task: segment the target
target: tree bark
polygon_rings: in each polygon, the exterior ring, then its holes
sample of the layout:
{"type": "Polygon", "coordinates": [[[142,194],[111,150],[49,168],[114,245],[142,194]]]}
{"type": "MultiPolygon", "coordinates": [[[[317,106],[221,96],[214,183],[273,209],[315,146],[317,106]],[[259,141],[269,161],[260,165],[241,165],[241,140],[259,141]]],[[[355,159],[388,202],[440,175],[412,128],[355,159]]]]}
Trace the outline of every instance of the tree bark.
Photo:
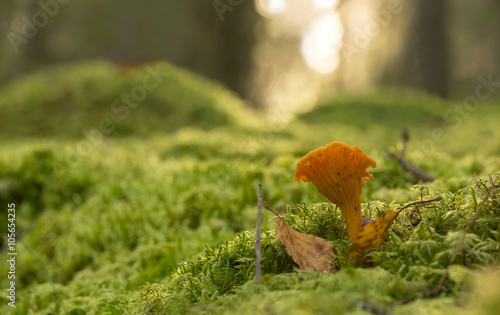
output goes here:
{"type": "Polygon", "coordinates": [[[447,97],[448,79],[446,17],[446,0],[420,0],[415,3],[416,7],[415,26],[415,48],[416,68],[415,70],[417,87],[436,95],[443,97],[447,97]]]}

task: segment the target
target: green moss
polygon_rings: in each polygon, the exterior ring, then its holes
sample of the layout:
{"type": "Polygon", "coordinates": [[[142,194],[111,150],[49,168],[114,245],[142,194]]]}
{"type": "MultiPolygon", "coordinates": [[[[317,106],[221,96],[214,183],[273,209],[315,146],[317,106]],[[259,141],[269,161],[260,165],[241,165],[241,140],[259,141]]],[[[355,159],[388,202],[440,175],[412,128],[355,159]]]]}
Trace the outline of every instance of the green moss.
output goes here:
{"type": "MultiPolygon", "coordinates": [[[[339,272],[332,274],[309,273],[310,277],[327,280],[312,283],[300,272],[290,272],[296,265],[287,256],[283,246],[276,238],[273,231],[263,233],[263,271],[266,275],[259,290],[265,292],[249,295],[250,302],[228,296],[245,292],[245,286],[254,276],[254,259],[253,255],[254,235],[247,233],[239,234],[234,241],[226,243],[215,250],[207,248],[206,253],[193,261],[181,263],[173,277],[163,285],[151,284],[141,288],[141,297],[135,307],[141,311],[179,313],[186,310],[191,303],[196,311],[219,312],[214,310],[229,305],[213,302],[220,297],[233,307],[230,313],[255,312],[249,305],[259,305],[257,310],[266,314],[278,314],[301,310],[324,312],[335,307],[341,313],[353,311],[361,300],[387,306],[399,299],[414,295],[421,295],[435,287],[446,270],[452,253],[465,229],[478,207],[477,196],[485,197],[489,181],[479,181],[478,189],[467,187],[455,193],[444,193],[440,202],[411,208],[402,213],[391,229],[387,240],[368,254],[369,261],[355,269],[350,268],[356,264],[345,258],[349,248],[349,242],[344,241],[345,235],[340,211],[328,204],[299,205],[295,210],[289,208],[284,217],[285,221],[298,231],[326,238],[334,245],[337,258],[334,262],[339,272]],[[375,265],[379,267],[374,269],[359,269],[375,265]]],[[[454,265],[444,283],[454,295],[460,295],[466,280],[468,270],[481,266],[492,265],[498,260],[500,246],[496,237],[500,219],[496,213],[499,209],[500,190],[496,189],[486,203],[477,222],[487,222],[491,224],[475,226],[467,235],[455,262],[465,270],[454,265]]],[[[365,214],[374,217],[390,206],[382,203],[374,203],[364,209],[365,214]]],[[[419,186],[420,191],[428,191],[422,198],[427,199],[435,197],[436,193],[419,186]]],[[[393,204],[389,207],[396,210],[401,205],[393,204]]]]}
{"type": "MultiPolygon", "coordinates": [[[[197,128],[198,121],[179,109],[179,123],[167,134],[104,138],[93,145],[87,155],[77,150],[86,140],[62,140],[18,139],[2,142],[0,161],[0,203],[16,202],[17,260],[17,313],[62,314],[65,309],[71,314],[176,313],[251,313],[275,314],[299,312],[367,314],[360,301],[398,313],[456,311],[465,303],[469,311],[480,310],[481,301],[489,301],[485,295],[478,293],[473,279],[484,267],[498,264],[499,240],[499,211],[498,189],[480,213],[445,281],[448,291],[434,299],[419,299],[406,305],[393,305],[396,301],[413,296],[421,297],[439,281],[453,250],[490,185],[489,175],[497,174],[500,167],[496,110],[489,105],[481,106],[457,129],[447,128],[448,141],[423,150],[418,141],[431,139],[435,121],[443,108],[433,109],[431,105],[439,101],[428,99],[420,110],[410,94],[358,96],[344,97],[343,111],[346,119],[333,123],[312,122],[301,117],[282,129],[262,124],[259,130],[244,121],[248,112],[231,105],[240,102],[213,84],[172,69],[172,87],[186,90],[172,92],[172,98],[156,90],[144,101],[147,106],[116,125],[121,135],[135,134],[167,116],[159,107],[186,102],[190,112],[206,105],[224,117],[224,123],[215,115],[197,128]],[[345,238],[344,221],[338,209],[318,193],[313,184],[292,182],[295,164],[302,155],[335,139],[358,146],[376,159],[378,167],[372,171],[376,179],[367,181],[362,197],[364,214],[373,218],[387,209],[398,209],[410,201],[443,196],[440,202],[408,208],[398,216],[384,243],[368,253],[370,260],[362,265],[346,259],[350,244],[345,238]],[[300,271],[275,236],[275,217],[269,211],[264,213],[264,255],[262,284],[254,283],[254,248],[256,216],[256,186],[263,184],[265,201],[282,214],[294,229],[325,238],[335,246],[337,271],[330,274],[300,271]],[[399,103],[414,108],[416,120],[410,127],[411,140],[405,156],[409,161],[436,176],[436,181],[424,185],[395,162],[386,158],[386,149],[397,151],[401,149],[398,123],[359,125],[346,118],[357,116],[360,108],[348,104],[369,103],[372,98],[383,114],[379,119],[397,120],[406,113],[396,108],[399,103]],[[427,115],[433,117],[431,122],[419,121],[427,115]],[[54,288],[59,292],[63,302],[58,301],[54,288]],[[50,286],[47,274],[56,285],[50,286]]],[[[32,108],[47,103],[62,105],[59,87],[48,88],[45,79],[49,77],[67,88],[73,105],[98,115],[83,115],[81,121],[58,125],[40,122],[40,134],[57,134],[62,138],[77,136],[76,129],[91,126],[109,109],[110,94],[114,98],[147,71],[143,66],[126,72],[104,62],[90,62],[44,70],[13,83],[2,91],[18,101],[19,109],[34,115],[28,122],[34,122],[39,114],[32,108]],[[104,111],[96,104],[105,104],[104,111]]],[[[4,297],[0,297],[0,313],[11,312],[4,297]]],[[[56,120],[61,118],[61,114],[47,105],[56,120]]],[[[6,277],[0,279],[2,287],[7,287],[6,277]]],[[[0,269],[8,270],[3,259],[0,269]]],[[[34,132],[29,125],[25,135],[34,132]]]]}
{"type": "MultiPolygon", "coordinates": [[[[387,155],[383,152],[390,148],[400,151],[402,147],[400,142],[402,128],[407,128],[410,136],[408,148],[408,153],[415,151],[415,157],[411,162],[421,166],[432,162],[428,160],[429,152],[433,152],[432,156],[444,155],[463,156],[468,154],[474,159],[479,155],[489,156],[494,155],[498,157],[500,133],[497,123],[500,112],[498,103],[482,102],[476,110],[467,112],[462,116],[454,112],[454,103],[446,101],[427,94],[410,90],[381,89],[348,94],[342,93],[324,98],[317,107],[298,116],[294,122],[286,127],[287,131],[296,136],[294,149],[300,149],[304,143],[302,154],[310,152],[310,147],[316,147],[337,140],[353,145],[357,145],[371,156],[375,150],[382,151],[380,157],[387,155]]],[[[487,164],[477,162],[471,170],[476,171],[487,164]]]]}
{"type": "Polygon", "coordinates": [[[444,101],[431,95],[409,90],[406,91],[385,89],[384,91],[379,91],[375,90],[362,93],[337,95],[325,99],[314,109],[299,116],[299,119],[314,124],[326,124],[339,123],[362,127],[363,130],[369,131],[373,125],[382,124],[392,129],[399,129],[416,125],[421,121],[425,121],[426,125],[435,125],[439,123],[441,119],[441,111],[448,105],[444,101]],[[354,118],[353,113],[357,113],[354,118]]]}
{"type": "Polygon", "coordinates": [[[230,92],[218,84],[202,78],[165,62],[161,62],[130,68],[121,68],[114,63],[98,60],[69,64],[62,64],[40,69],[0,88],[0,108],[4,114],[0,124],[0,131],[5,138],[32,136],[33,137],[53,136],[62,137],[82,137],[97,138],[96,131],[107,137],[113,136],[144,135],[154,132],[169,132],[177,130],[182,127],[194,125],[207,130],[222,126],[250,127],[255,125],[254,113],[244,107],[243,103],[230,92]]]}

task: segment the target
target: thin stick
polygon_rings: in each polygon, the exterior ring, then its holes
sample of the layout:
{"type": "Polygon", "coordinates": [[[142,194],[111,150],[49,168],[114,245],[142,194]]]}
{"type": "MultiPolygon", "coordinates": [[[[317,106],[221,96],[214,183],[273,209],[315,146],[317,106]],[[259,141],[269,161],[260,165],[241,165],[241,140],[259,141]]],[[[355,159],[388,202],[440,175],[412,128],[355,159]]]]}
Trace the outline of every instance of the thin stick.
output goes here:
{"type": "Polygon", "coordinates": [[[402,145],[403,145],[400,155],[400,158],[403,159],[406,153],[408,143],[409,139],[409,132],[407,128],[403,128],[402,131],[401,136],[403,141],[402,145]]]}
{"type": "Polygon", "coordinates": [[[436,292],[440,291],[445,279],[447,276],[450,267],[453,263],[462,247],[468,232],[477,219],[482,209],[486,202],[491,196],[490,194],[494,189],[496,185],[496,182],[498,182],[498,177],[495,181],[487,191],[487,193],[480,204],[471,220],[465,229],[463,234],[453,252],[449,262],[436,288],[436,292]]]}
{"type": "Polygon", "coordinates": [[[48,273],[45,267],[39,259],[27,244],[23,242],[21,242],[32,256],[47,279],[50,284],[57,299],[59,303],[60,303],[65,314],[69,314],[69,313],[65,305],[63,300],[60,295],[59,292],[55,286],[53,281],[49,274],[48,273]]]}
{"type": "Polygon", "coordinates": [[[416,300],[419,299],[433,298],[434,297],[438,294],[446,291],[446,288],[442,287],[440,290],[434,289],[430,291],[425,292],[423,295],[419,296],[413,296],[402,299],[391,303],[391,306],[395,306],[407,304],[416,300]]]}
{"type": "Polygon", "coordinates": [[[440,196],[438,197],[433,199],[425,200],[416,201],[409,204],[400,209],[399,211],[401,211],[408,207],[418,204],[421,204],[433,202],[441,200],[443,198],[440,196]]]}
{"type": "Polygon", "coordinates": [[[358,302],[357,306],[361,309],[369,312],[373,314],[380,315],[389,315],[394,314],[377,306],[367,301],[363,300],[362,300],[358,302]]]}
{"type": "Polygon", "coordinates": [[[415,176],[420,179],[424,182],[433,182],[435,178],[430,174],[421,169],[407,161],[407,160],[401,157],[396,156],[393,152],[388,152],[389,159],[390,158],[392,158],[399,162],[400,165],[410,172],[415,176]]]}
{"type": "Polygon", "coordinates": [[[255,247],[256,259],[255,264],[256,262],[256,282],[260,284],[261,282],[261,239],[262,217],[262,200],[263,202],[262,193],[262,184],[259,184],[258,189],[258,210],[257,223],[256,242],[255,247]]]}
{"type": "Polygon", "coordinates": [[[283,218],[274,210],[267,205],[265,201],[264,203],[264,207],[272,212],[281,219],[283,218]]]}

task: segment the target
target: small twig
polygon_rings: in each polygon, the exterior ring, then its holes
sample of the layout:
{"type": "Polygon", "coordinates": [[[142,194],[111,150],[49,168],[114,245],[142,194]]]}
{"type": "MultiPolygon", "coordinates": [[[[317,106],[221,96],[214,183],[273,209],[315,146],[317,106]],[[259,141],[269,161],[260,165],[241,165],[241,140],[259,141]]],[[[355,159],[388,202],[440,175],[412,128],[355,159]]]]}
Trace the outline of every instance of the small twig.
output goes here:
{"type": "Polygon", "coordinates": [[[420,179],[424,182],[432,182],[436,179],[433,176],[404,159],[404,158],[396,156],[393,152],[388,152],[389,159],[390,158],[392,158],[398,161],[401,166],[402,166],[415,176],[420,179]]]}
{"type": "Polygon", "coordinates": [[[59,292],[55,286],[55,285],[52,279],[47,271],[45,267],[39,259],[27,244],[23,242],[21,242],[29,253],[30,253],[47,279],[49,283],[53,290],[53,291],[65,314],[69,314],[69,313],[59,292]]]}
{"type": "Polygon", "coordinates": [[[397,155],[391,152],[387,152],[389,157],[397,160],[399,164],[410,172],[415,176],[420,179],[424,182],[432,182],[435,178],[431,175],[423,170],[412,164],[405,159],[405,155],[407,150],[409,139],[409,132],[407,128],[403,128],[401,133],[402,143],[402,149],[398,157],[397,155]]]}
{"type": "Polygon", "coordinates": [[[409,204],[401,208],[399,211],[401,211],[408,207],[418,204],[430,203],[431,202],[439,201],[443,198],[440,196],[438,197],[433,199],[425,200],[416,201],[409,204]]]}
{"type": "Polygon", "coordinates": [[[256,257],[255,261],[256,265],[256,282],[260,284],[261,282],[261,239],[262,217],[262,200],[263,202],[262,193],[262,184],[259,184],[258,189],[258,204],[257,227],[256,238],[255,251],[256,257]]]}
{"type": "MultiPolygon", "coordinates": [[[[486,189],[486,193],[488,194],[491,199],[493,199],[493,197],[494,196],[490,195],[490,191],[488,189],[486,184],[482,182],[478,181],[477,184],[478,185],[480,184],[481,185],[486,189]]],[[[492,187],[494,186],[493,184],[493,180],[491,174],[489,177],[490,186],[492,187]]]]}
{"type": "Polygon", "coordinates": [[[480,213],[487,200],[491,197],[490,193],[494,190],[498,177],[488,190],[486,195],[483,199],[481,203],[478,207],[474,215],[469,223],[465,229],[462,236],[456,246],[448,264],[435,290],[437,293],[441,289],[449,271],[450,266],[452,265],[461,249],[465,240],[466,236],[468,232],[479,216],[480,213]]]}
{"type": "Polygon", "coordinates": [[[389,315],[394,314],[377,306],[368,302],[369,301],[361,300],[363,301],[359,301],[357,305],[360,309],[365,310],[372,313],[372,314],[381,315],[389,315]]]}
{"type": "Polygon", "coordinates": [[[406,153],[407,146],[409,139],[409,133],[407,128],[403,128],[402,131],[401,135],[403,142],[403,146],[400,154],[400,158],[403,159],[406,153]]]}
{"type": "Polygon", "coordinates": [[[402,305],[407,304],[414,301],[418,299],[432,298],[436,296],[438,294],[446,291],[446,288],[443,287],[438,290],[437,288],[426,292],[421,296],[414,296],[408,297],[394,302],[390,305],[393,306],[402,305]]]}
{"type": "Polygon", "coordinates": [[[283,218],[274,210],[267,205],[265,201],[263,204],[265,208],[271,211],[272,212],[281,219],[283,218]]]}

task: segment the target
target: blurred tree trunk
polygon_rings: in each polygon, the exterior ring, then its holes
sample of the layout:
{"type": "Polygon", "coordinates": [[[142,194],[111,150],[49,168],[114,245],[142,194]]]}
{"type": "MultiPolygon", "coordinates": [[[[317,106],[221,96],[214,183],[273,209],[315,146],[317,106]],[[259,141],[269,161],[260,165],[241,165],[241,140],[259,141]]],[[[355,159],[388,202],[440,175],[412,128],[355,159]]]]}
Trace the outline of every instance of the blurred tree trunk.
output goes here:
{"type": "MultiPolygon", "coordinates": [[[[39,65],[51,62],[53,60],[47,48],[47,40],[49,31],[45,25],[41,27],[35,25],[33,21],[35,13],[41,12],[37,1],[31,1],[33,2],[20,3],[13,10],[17,10],[20,15],[25,18],[31,23],[28,28],[31,33],[34,26],[36,33],[34,36],[23,35],[28,42],[19,44],[17,48],[19,51],[15,59],[15,63],[16,71],[22,72],[26,72],[39,65]]],[[[16,30],[17,34],[21,34],[19,30],[16,30]]],[[[24,25],[29,25],[24,22],[21,23],[24,25]]],[[[50,17],[48,17],[48,21],[50,22],[50,17]]]]}
{"type": "MultiPolygon", "coordinates": [[[[253,1],[242,1],[238,2],[232,1],[238,5],[232,6],[228,6],[229,10],[225,11],[219,15],[215,9],[212,2],[200,2],[192,5],[196,16],[196,21],[199,23],[197,27],[204,30],[204,36],[198,48],[201,50],[193,52],[194,63],[198,65],[197,70],[203,74],[220,81],[244,98],[248,98],[249,94],[249,84],[251,71],[253,64],[252,52],[256,41],[255,27],[260,17],[256,11],[254,6],[253,1]]],[[[229,1],[223,1],[223,3],[232,3],[229,1]]]]}
{"type": "Polygon", "coordinates": [[[52,17],[41,27],[37,27],[36,35],[21,43],[17,51],[13,50],[7,36],[11,26],[15,25],[15,31],[19,32],[24,27],[20,26],[22,17],[32,20],[37,11],[43,15],[41,4],[60,3],[56,1],[20,0],[18,1],[0,1],[0,81],[5,81],[15,75],[27,72],[39,65],[60,61],[107,57],[121,64],[136,64],[163,59],[221,82],[244,98],[249,96],[249,85],[253,60],[252,52],[256,41],[255,26],[261,17],[255,10],[254,1],[232,0],[202,1],[198,0],[178,1],[152,1],[146,6],[140,1],[121,1],[118,5],[112,1],[89,0],[85,1],[71,1],[59,6],[59,13],[52,17]]]}
{"type": "Polygon", "coordinates": [[[12,46],[8,38],[8,35],[10,31],[10,26],[15,6],[13,2],[9,1],[1,1],[0,4],[0,71],[0,84],[7,80],[12,74],[16,70],[14,65],[13,65],[12,46]]]}
{"type": "Polygon", "coordinates": [[[447,50],[446,17],[446,0],[420,0],[415,2],[416,7],[415,26],[415,47],[414,51],[416,60],[416,67],[415,71],[417,87],[434,94],[443,97],[447,97],[448,79],[447,50]]]}
{"type": "MultiPolygon", "coordinates": [[[[39,65],[49,63],[53,61],[53,59],[47,49],[47,32],[46,28],[38,28],[38,32],[37,35],[30,39],[28,43],[22,48],[23,60],[24,71],[27,71],[39,65]]],[[[37,11],[30,11],[34,14],[37,11]]]]}

